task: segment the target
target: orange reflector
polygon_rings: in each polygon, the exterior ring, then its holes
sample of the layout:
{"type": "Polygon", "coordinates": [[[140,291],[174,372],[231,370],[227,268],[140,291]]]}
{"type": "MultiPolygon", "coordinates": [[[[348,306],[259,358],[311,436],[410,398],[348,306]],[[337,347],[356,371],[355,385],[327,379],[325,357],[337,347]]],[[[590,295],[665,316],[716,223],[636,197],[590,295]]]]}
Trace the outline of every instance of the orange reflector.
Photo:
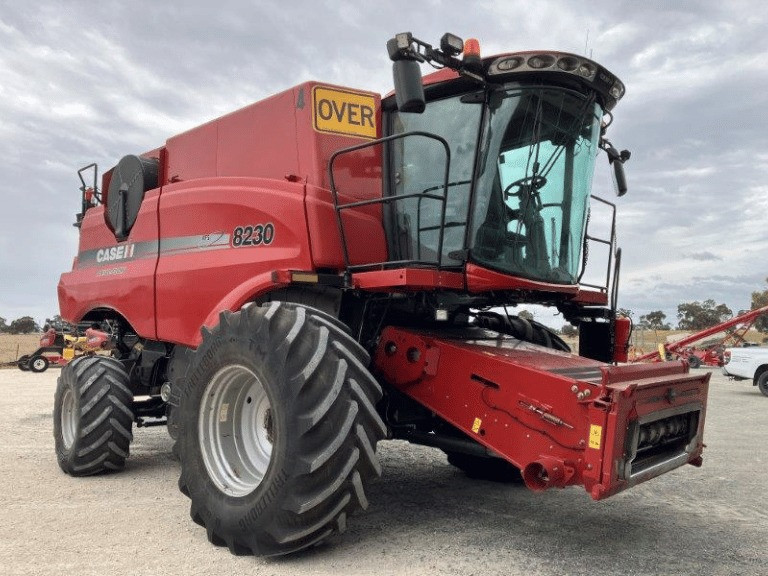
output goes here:
{"type": "Polygon", "coordinates": [[[291,272],[291,279],[293,282],[308,283],[318,283],[319,279],[318,275],[316,274],[304,272],[291,272]]]}
{"type": "Polygon", "coordinates": [[[464,50],[463,54],[464,58],[471,57],[480,57],[480,50],[479,41],[474,38],[470,38],[464,41],[464,50]]]}

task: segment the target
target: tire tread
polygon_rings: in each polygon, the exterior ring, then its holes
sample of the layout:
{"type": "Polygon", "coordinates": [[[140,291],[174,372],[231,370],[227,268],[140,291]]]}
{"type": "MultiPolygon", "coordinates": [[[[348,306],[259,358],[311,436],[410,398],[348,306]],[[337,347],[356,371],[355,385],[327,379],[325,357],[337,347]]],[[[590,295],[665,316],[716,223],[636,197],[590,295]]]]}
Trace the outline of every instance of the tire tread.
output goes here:
{"type": "Polygon", "coordinates": [[[348,518],[355,510],[368,508],[365,484],[382,473],[375,449],[376,442],[385,436],[387,429],[375,407],[382,394],[381,388],[367,368],[370,357],[339,320],[324,312],[300,304],[272,301],[259,306],[251,305],[235,313],[222,313],[218,326],[202,331],[202,342],[183,377],[186,384],[181,404],[184,416],[180,421],[181,432],[177,441],[182,466],[179,489],[191,499],[190,514],[195,522],[205,527],[208,538],[213,544],[226,547],[234,554],[279,555],[306,548],[346,529],[348,518]],[[201,359],[218,357],[213,350],[239,350],[270,350],[268,358],[258,358],[272,374],[281,374],[278,379],[286,397],[294,399],[283,406],[295,435],[292,445],[296,449],[281,465],[289,467],[283,486],[272,487],[281,495],[231,516],[209,493],[206,472],[192,465],[197,459],[196,413],[194,395],[203,391],[201,359]]]}
{"type": "Polygon", "coordinates": [[[73,476],[82,476],[122,469],[129,454],[129,446],[132,440],[133,413],[131,409],[132,395],[128,387],[128,376],[122,364],[116,359],[104,356],[80,356],[64,367],[58,380],[54,406],[54,435],[58,462],[63,471],[73,476]],[[73,415],[75,436],[70,447],[66,447],[62,433],[62,405],[64,393],[68,390],[74,396],[73,415]]]}

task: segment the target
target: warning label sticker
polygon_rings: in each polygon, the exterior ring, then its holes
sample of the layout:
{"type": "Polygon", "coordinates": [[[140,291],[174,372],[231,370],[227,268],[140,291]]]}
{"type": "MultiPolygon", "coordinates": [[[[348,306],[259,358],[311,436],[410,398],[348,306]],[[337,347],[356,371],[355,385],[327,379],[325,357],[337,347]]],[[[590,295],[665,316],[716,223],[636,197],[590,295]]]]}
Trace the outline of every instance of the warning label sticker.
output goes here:
{"type": "Polygon", "coordinates": [[[315,129],[321,132],[325,132],[370,138],[377,138],[375,107],[375,97],[369,94],[347,91],[320,86],[315,86],[313,90],[313,121],[315,129]]]}
{"type": "Polygon", "coordinates": [[[602,427],[598,425],[593,424],[590,426],[589,439],[588,444],[590,448],[599,449],[601,444],[602,432],[602,427]]]}

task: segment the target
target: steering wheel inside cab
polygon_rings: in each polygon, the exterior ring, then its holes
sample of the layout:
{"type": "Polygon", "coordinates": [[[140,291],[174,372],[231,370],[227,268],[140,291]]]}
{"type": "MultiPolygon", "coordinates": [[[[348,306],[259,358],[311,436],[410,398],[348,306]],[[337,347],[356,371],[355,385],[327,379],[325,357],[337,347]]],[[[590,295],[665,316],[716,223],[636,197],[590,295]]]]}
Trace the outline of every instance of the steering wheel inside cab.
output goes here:
{"type": "Polygon", "coordinates": [[[503,197],[505,201],[509,199],[509,197],[522,197],[524,192],[529,193],[536,192],[548,183],[546,177],[539,175],[535,175],[533,176],[528,176],[517,180],[509,184],[503,191],[503,197]]]}

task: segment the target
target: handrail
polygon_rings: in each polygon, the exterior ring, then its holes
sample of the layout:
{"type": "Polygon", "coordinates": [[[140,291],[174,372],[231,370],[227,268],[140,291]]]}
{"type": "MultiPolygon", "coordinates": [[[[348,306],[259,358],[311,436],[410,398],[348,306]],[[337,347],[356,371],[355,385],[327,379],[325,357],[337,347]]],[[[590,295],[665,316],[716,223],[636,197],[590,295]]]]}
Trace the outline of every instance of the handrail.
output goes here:
{"type": "MultiPolygon", "coordinates": [[[[348,273],[353,269],[399,265],[411,263],[420,265],[431,264],[436,264],[438,268],[442,266],[443,254],[443,245],[450,165],[450,148],[447,140],[435,134],[422,131],[412,131],[381,138],[338,150],[331,155],[328,165],[329,179],[331,191],[342,248],[345,268],[348,273]],[[340,204],[334,176],[334,164],[338,156],[411,136],[422,136],[436,141],[443,145],[446,156],[443,185],[438,187],[445,191],[442,195],[419,193],[413,193],[397,195],[340,204]],[[363,206],[378,204],[387,204],[410,198],[419,198],[419,206],[422,199],[433,199],[441,202],[440,228],[437,251],[437,263],[415,260],[405,260],[378,262],[373,262],[361,265],[351,265],[341,211],[347,209],[363,206]]],[[[417,234],[422,233],[419,228],[417,234]]]]}
{"type": "MultiPolygon", "coordinates": [[[[589,218],[587,222],[587,229],[585,233],[583,244],[583,255],[581,269],[577,281],[583,286],[597,289],[602,292],[608,293],[608,289],[611,284],[611,273],[614,268],[614,261],[617,257],[616,240],[616,204],[594,195],[589,195],[592,199],[602,203],[610,207],[612,211],[610,239],[605,239],[589,235],[589,218]],[[598,285],[581,282],[583,276],[586,271],[588,256],[588,242],[592,241],[609,246],[609,256],[607,265],[605,285],[598,285]]],[[[614,282],[614,290],[618,287],[616,282],[614,282]]]]}

